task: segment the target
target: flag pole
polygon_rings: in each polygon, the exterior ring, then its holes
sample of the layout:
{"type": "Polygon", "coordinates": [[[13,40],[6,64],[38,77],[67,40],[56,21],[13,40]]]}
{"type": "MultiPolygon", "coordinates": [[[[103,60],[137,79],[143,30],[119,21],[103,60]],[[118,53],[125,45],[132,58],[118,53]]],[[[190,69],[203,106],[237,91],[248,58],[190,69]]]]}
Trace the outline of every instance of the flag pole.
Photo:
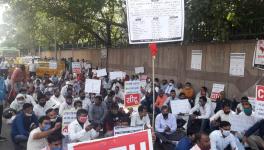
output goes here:
{"type": "Polygon", "coordinates": [[[153,106],[153,110],[152,114],[153,112],[152,116],[153,114],[152,119],[152,125],[154,129],[155,123],[155,84],[154,86],[155,80],[155,56],[152,56],[152,89],[153,101],[152,108],[153,106]]]}

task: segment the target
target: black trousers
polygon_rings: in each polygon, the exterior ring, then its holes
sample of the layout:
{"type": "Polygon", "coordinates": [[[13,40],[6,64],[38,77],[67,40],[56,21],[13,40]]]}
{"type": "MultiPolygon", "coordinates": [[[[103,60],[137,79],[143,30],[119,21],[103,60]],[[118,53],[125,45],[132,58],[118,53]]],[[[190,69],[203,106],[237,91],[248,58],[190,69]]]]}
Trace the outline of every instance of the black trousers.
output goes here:
{"type": "Polygon", "coordinates": [[[0,105],[0,134],[1,136],[2,123],[3,109],[3,105],[0,105]]]}

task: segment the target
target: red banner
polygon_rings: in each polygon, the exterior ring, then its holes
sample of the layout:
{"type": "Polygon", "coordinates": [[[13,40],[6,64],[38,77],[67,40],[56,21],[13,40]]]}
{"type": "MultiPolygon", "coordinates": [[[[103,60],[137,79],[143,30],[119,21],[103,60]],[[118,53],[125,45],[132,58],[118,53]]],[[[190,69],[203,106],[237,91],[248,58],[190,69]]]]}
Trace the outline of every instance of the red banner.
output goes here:
{"type": "Polygon", "coordinates": [[[140,103],[140,94],[126,94],[125,97],[125,103],[124,101],[125,105],[124,103],[125,107],[127,107],[138,106],[140,103]]]}
{"type": "Polygon", "coordinates": [[[264,101],[264,86],[258,85],[256,87],[256,100],[259,101],[264,101]]]}
{"type": "Polygon", "coordinates": [[[134,133],[124,135],[108,138],[92,141],[84,143],[80,143],[70,144],[68,148],[70,150],[153,150],[153,146],[151,132],[150,130],[144,130],[146,131],[141,131],[134,133]]]}

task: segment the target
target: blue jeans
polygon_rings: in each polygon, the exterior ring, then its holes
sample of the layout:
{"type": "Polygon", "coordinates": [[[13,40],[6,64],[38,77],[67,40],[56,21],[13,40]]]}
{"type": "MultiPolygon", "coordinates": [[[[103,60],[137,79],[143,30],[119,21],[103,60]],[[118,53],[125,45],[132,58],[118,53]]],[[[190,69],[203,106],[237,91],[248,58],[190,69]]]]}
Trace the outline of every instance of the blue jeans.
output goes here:
{"type": "Polygon", "coordinates": [[[26,148],[28,137],[24,135],[16,135],[14,138],[14,144],[15,150],[22,150],[26,149],[26,148]]]}

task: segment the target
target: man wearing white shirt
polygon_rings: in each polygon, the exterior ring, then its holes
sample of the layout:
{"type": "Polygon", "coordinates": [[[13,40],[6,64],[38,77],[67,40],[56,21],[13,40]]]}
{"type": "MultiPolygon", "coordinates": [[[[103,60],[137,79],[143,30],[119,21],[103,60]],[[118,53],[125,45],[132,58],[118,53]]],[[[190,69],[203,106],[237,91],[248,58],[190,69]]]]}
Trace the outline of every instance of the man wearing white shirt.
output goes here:
{"type": "Polygon", "coordinates": [[[115,88],[115,92],[114,101],[119,103],[123,103],[124,97],[124,93],[121,91],[120,86],[116,86],[115,88]]]}
{"type": "Polygon", "coordinates": [[[38,101],[38,104],[34,106],[33,110],[36,116],[39,118],[42,116],[45,116],[46,115],[46,111],[51,108],[47,105],[46,100],[46,96],[40,92],[40,94],[39,92],[37,97],[38,101]]]}
{"type": "Polygon", "coordinates": [[[81,109],[77,111],[77,119],[71,123],[69,124],[68,128],[69,134],[69,138],[71,142],[82,142],[91,140],[96,138],[100,135],[99,134],[100,127],[97,127],[95,130],[88,120],[88,113],[85,109],[81,109]]]}
{"type": "Polygon", "coordinates": [[[31,60],[33,61],[29,64],[29,68],[30,78],[32,76],[36,76],[37,64],[34,63],[34,59],[31,60]]]}
{"type": "Polygon", "coordinates": [[[46,100],[46,104],[49,108],[58,109],[59,109],[60,105],[60,103],[53,99],[51,99],[52,95],[52,92],[51,94],[48,90],[46,93],[45,91],[46,100]]]}
{"type": "Polygon", "coordinates": [[[202,96],[206,96],[208,102],[211,103],[211,99],[209,97],[209,93],[208,95],[207,88],[205,87],[201,87],[200,91],[196,94],[195,101],[195,105],[198,105],[199,103],[199,98],[202,96]]]}
{"type": "Polygon", "coordinates": [[[221,121],[220,124],[220,130],[216,130],[211,133],[209,137],[210,137],[211,149],[212,150],[224,150],[229,146],[231,146],[231,149],[234,150],[238,150],[238,148],[236,144],[236,140],[234,136],[232,135],[230,131],[231,129],[231,124],[229,122],[225,121],[221,121]]]}
{"type": "Polygon", "coordinates": [[[61,95],[59,90],[60,89],[56,88],[54,94],[50,99],[51,100],[56,102],[60,104],[63,104],[61,103],[65,102],[65,97],[64,99],[63,95],[61,95]]]}
{"type": "Polygon", "coordinates": [[[167,105],[163,105],[161,109],[161,113],[157,115],[157,116],[155,120],[155,127],[156,135],[159,140],[162,144],[159,145],[163,147],[163,149],[171,149],[175,146],[171,142],[176,140],[176,133],[177,127],[176,118],[173,114],[169,113],[169,109],[167,105]]]}
{"type": "Polygon", "coordinates": [[[170,80],[169,84],[168,85],[165,90],[165,94],[170,95],[171,91],[174,90],[175,90],[174,80],[170,80]]]}
{"type": "Polygon", "coordinates": [[[211,104],[207,102],[207,98],[205,96],[201,96],[199,100],[199,104],[192,108],[189,113],[191,115],[193,115],[194,112],[198,112],[201,114],[197,116],[193,116],[194,119],[198,119],[201,120],[201,126],[200,131],[204,131],[209,124],[209,119],[211,116],[212,115],[211,104]]]}
{"type": "Polygon", "coordinates": [[[144,128],[151,128],[149,116],[147,113],[147,108],[142,105],[141,104],[138,108],[138,112],[132,115],[131,119],[131,123],[130,126],[143,126],[144,124],[144,128]]]}
{"type": "Polygon", "coordinates": [[[189,150],[210,150],[210,141],[209,136],[205,133],[202,132],[202,133],[197,134],[196,137],[196,145],[195,145],[189,150]]]}
{"type": "Polygon", "coordinates": [[[61,89],[61,95],[65,97],[67,94],[67,89],[69,88],[73,88],[73,83],[71,81],[67,81],[65,87],[64,85],[61,89]]]}
{"type": "Polygon", "coordinates": [[[171,96],[167,98],[167,99],[164,103],[164,105],[166,105],[170,107],[170,101],[177,100],[178,98],[177,99],[175,90],[171,90],[170,95],[171,96]]]}
{"type": "Polygon", "coordinates": [[[64,112],[69,110],[74,109],[73,101],[73,97],[71,95],[67,95],[66,98],[65,102],[63,102],[60,106],[59,110],[59,114],[61,117],[64,113],[64,112]]]}

